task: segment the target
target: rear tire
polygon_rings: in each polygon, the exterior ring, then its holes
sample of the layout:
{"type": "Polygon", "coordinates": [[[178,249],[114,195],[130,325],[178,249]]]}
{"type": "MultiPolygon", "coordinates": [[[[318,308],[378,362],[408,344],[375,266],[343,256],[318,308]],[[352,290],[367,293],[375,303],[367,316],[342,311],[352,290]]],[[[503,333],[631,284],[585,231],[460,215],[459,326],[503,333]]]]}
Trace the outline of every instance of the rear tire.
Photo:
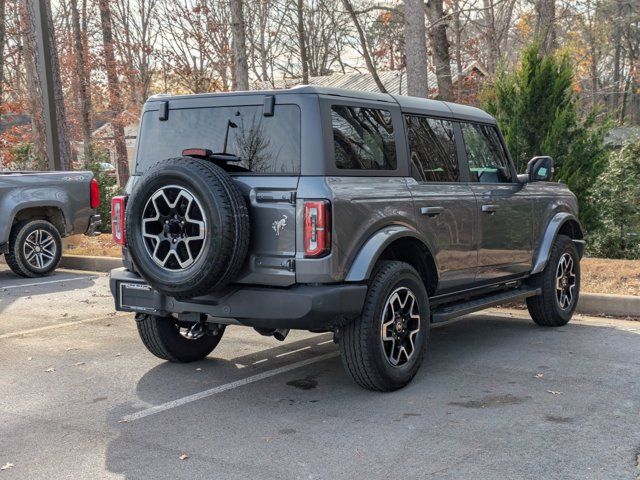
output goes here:
{"type": "Polygon", "coordinates": [[[578,251],[572,239],[564,235],[559,235],[556,239],[552,248],[548,262],[544,270],[534,278],[532,284],[537,287],[541,288],[541,295],[527,298],[527,307],[534,322],[539,325],[556,327],[566,325],[570,320],[578,303],[580,286],[580,268],[578,251]]]}
{"type": "Polygon", "coordinates": [[[430,326],[430,314],[427,292],[417,271],[407,263],[396,261],[383,261],[378,264],[371,277],[362,313],[358,318],[344,327],[340,341],[342,359],[345,369],[357,384],[366,389],[377,391],[392,391],[403,387],[409,383],[418,371],[426,350],[430,326]]]}
{"type": "Polygon", "coordinates": [[[138,271],[143,278],[157,290],[167,295],[182,299],[199,296],[224,287],[236,279],[247,255],[250,236],[250,229],[248,209],[242,194],[232,179],[223,169],[209,161],[190,158],[176,158],[158,162],[141,178],[128,202],[126,216],[127,246],[138,271]]]}
{"type": "Polygon", "coordinates": [[[13,226],[9,240],[9,250],[5,255],[6,262],[14,273],[23,277],[31,278],[45,276],[53,272],[59,264],[62,252],[62,244],[60,234],[55,226],[46,220],[26,220],[13,226]]]}
{"type": "Polygon", "coordinates": [[[139,336],[145,346],[152,354],[161,359],[176,363],[186,363],[201,360],[208,356],[218,345],[223,335],[225,327],[221,326],[216,327],[217,334],[209,333],[197,339],[187,339],[180,331],[180,326],[174,317],[162,317],[150,315],[139,315],[136,320],[139,336]]]}

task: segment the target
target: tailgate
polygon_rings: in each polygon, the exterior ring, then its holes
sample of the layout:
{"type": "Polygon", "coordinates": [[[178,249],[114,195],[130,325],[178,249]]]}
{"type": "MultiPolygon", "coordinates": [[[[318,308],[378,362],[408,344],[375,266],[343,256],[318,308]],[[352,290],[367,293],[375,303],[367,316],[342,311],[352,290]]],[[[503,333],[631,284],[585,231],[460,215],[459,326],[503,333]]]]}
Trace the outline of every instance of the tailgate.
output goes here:
{"type": "Polygon", "coordinates": [[[295,197],[299,176],[290,176],[234,175],[234,180],[242,192],[249,208],[251,235],[249,251],[243,270],[238,279],[238,283],[255,284],[266,284],[276,286],[287,286],[295,283],[296,223],[296,212],[295,197]]]}

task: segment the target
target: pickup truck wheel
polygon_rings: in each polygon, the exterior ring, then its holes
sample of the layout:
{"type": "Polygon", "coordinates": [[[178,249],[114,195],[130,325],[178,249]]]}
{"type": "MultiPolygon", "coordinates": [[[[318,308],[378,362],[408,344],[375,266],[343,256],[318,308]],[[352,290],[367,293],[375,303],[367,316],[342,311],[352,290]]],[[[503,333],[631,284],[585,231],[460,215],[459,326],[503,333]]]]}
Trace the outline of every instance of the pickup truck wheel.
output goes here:
{"type": "Polygon", "coordinates": [[[176,158],[159,162],[146,173],[138,183],[128,202],[126,216],[127,245],[139,273],[149,284],[162,293],[181,299],[199,296],[224,287],[236,278],[247,254],[250,234],[248,210],[244,198],[232,179],[226,172],[212,162],[190,158],[176,158]]]}
{"type": "Polygon", "coordinates": [[[177,363],[185,363],[200,360],[208,356],[218,345],[223,335],[225,327],[220,325],[207,331],[208,326],[194,335],[188,335],[193,330],[189,327],[200,327],[195,324],[190,325],[182,324],[172,317],[164,317],[140,314],[135,318],[140,338],[147,349],[158,358],[177,363]]]}
{"type": "Polygon", "coordinates": [[[527,298],[527,306],[530,314],[535,323],[542,326],[562,326],[569,322],[575,310],[579,298],[580,282],[580,268],[578,251],[572,239],[564,235],[559,235],[552,248],[548,262],[544,270],[534,278],[533,285],[541,288],[541,295],[527,298]]]}
{"type": "Polygon", "coordinates": [[[32,220],[17,223],[12,229],[9,241],[9,251],[5,254],[6,262],[13,272],[20,276],[33,278],[47,275],[54,271],[60,261],[62,250],[61,236],[56,227],[48,221],[42,220],[32,220]]]}
{"type": "Polygon", "coordinates": [[[340,341],[342,361],[346,371],[361,387],[376,391],[392,391],[403,387],[411,381],[419,369],[426,349],[430,326],[430,313],[427,293],[421,278],[415,269],[406,263],[397,261],[383,261],[378,264],[371,277],[364,307],[361,316],[344,327],[340,341]]]}

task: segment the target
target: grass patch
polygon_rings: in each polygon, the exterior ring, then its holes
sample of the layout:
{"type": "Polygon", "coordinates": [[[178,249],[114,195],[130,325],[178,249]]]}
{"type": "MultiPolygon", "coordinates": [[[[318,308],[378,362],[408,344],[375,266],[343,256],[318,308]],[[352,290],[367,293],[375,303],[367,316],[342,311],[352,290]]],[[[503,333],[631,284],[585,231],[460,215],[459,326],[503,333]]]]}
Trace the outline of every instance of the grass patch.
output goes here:
{"type": "Polygon", "coordinates": [[[121,248],[113,242],[111,234],[103,234],[96,237],[89,237],[82,235],[77,235],[65,238],[64,255],[93,256],[121,258],[121,248]]]}
{"type": "Polygon", "coordinates": [[[618,260],[595,258],[584,258],[581,262],[582,282],[581,290],[585,292],[596,293],[640,296],[640,260],[618,260]]]}

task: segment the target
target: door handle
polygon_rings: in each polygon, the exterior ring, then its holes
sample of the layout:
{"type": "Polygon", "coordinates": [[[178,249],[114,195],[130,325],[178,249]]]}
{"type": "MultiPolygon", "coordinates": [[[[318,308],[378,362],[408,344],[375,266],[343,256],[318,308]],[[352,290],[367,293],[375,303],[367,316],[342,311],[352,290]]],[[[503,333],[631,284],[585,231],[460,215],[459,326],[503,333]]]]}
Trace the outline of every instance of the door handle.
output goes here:
{"type": "Polygon", "coordinates": [[[426,215],[430,217],[435,217],[441,214],[444,210],[444,209],[445,208],[436,206],[437,207],[421,207],[421,211],[420,209],[422,215],[426,215]]]}
{"type": "Polygon", "coordinates": [[[491,214],[495,213],[499,208],[499,205],[487,204],[486,205],[482,205],[481,209],[482,211],[483,212],[491,214]]]}

